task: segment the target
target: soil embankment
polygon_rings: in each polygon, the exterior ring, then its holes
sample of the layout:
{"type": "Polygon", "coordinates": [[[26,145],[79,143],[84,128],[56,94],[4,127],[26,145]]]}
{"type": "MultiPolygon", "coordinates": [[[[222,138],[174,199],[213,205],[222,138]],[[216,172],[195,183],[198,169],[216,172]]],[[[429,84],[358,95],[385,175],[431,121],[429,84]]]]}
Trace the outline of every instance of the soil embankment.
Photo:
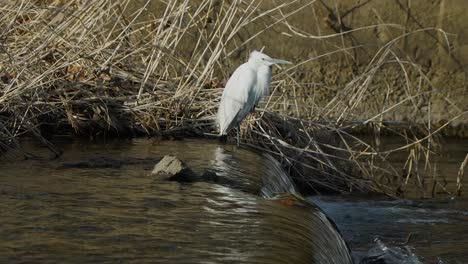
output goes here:
{"type": "MultiPolygon", "coordinates": [[[[304,109],[298,112],[304,117],[314,113],[306,109],[312,104],[323,107],[352,80],[366,69],[378,50],[398,38],[392,46],[395,60],[400,60],[404,63],[389,63],[378,73],[372,76],[370,93],[366,93],[353,114],[363,119],[374,116],[385,109],[406,99],[408,101],[385,113],[384,120],[424,123],[430,118],[436,128],[458,114],[468,110],[466,101],[467,91],[468,55],[468,24],[466,17],[468,10],[468,2],[461,0],[448,1],[444,0],[431,1],[419,0],[412,1],[400,0],[367,1],[355,0],[348,1],[328,0],[317,1],[310,7],[304,8],[299,14],[290,17],[290,24],[296,27],[296,32],[286,28],[281,32],[272,30],[267,32],[256,42],[260,46],[265,46],[269,53],[277,57],[302,61],[342,48],[361,47],[318,58],[309,63],[303,65],[298,73],[309,86],[300,86],[294,92],[289,92],[289,101],[297,99],[299,107],[304,109]],[[300,30],[320,36],[350,32],[341,36],[323,39],[300,36],[300,30]],[[427,83],[421,81],[427,77],[427,83]],[[446,34],[435,29],[442,29],[446,34]],[[408,100],[408,96],[414,97],[408,100]]],[[[468,120],[465,114],[451,123],[445,134],[464,137],[468,136],[468,120]]],[[[296,103],[284,108],[290,114],[297,114],[296,103]]]]}

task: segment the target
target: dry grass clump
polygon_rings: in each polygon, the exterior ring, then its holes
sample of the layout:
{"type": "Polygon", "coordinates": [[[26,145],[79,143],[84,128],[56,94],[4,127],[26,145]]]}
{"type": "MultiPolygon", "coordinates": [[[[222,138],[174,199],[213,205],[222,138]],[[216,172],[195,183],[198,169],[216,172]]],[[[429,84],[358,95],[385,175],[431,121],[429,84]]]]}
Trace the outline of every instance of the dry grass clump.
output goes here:
{"type": "MultiPolygon", "coordinates": [[[[310,3],[288,12],[288,7],[302,3],[296,0],[285,1],[268,9],[262,9],[260,1],[199,1],[195,4],[190,1],[170,1],[166,2],[145,1],[139,6],[130,0],[76,1],[42,1],[25,0],[0,2],[0,151],[21,147],[17,139],[24,134],[32,135],[46,144],[57,156],[61,153],[47,140],[48,135],[72,131],[76,134],[92,137],[111,135],[154,135],[187,134],[203,135],[214,131],[214,119],[223,86],[222,80],[226,79],[235,65],[230,64],[231,58],[244,54],[253,39],[275,25],[282,25],[301,37],[318,38],[298,30],[288,23],[288,19],[310,3]],[[269,19],[270,23],[249,34],[248,39],[239,36],[247,26],[262,19],[269,19]],[[147,11],[153,4],[157,4],[156,14],[147,11]]],[[[408,142],[401,149],[408,149],[407,175],[387,163],[387,155],[396,150],[382,151],[350,134],[348,129],[361,126],[370,127],[379,134],[381,130],[393,130],[384,120],[384,114],[400,105],[386,106],[379,115],[363,121],[355,122],[353,111],[372,88],[372,77],[391,63],[401,66],[402,73],[411,85],[405,69],[418,66],[399,58],[392,48],[397,39],[383,46],[369,63],[368,67],[342,90],[327,106],[319,110],[320,120],[304,120],[280,115],[278,112],[267,110],[247,126],[242,138],[243,144],[271,152],[282,162],[297,179],[314,190],[354,191],[376,191],[394,194],[404,191],[411,173],[417,170],[420,157],[424,156],[429,167],[435,144],[434,136],[437,131],[430,127],[430,116],[426,127],[415,130],[407,127],[395,130],[408,142]]],[[[302,85],[293,76],[296,68],[315,59],[307,59],[275,76],[274,89],[278,91],[282,87],[293,88],[302,85]]],[[[270,98],[266,104],[265,109],[276,109],[278,103],[270,98]]],[[[431,84],[423,72],[419,71],[419,83],[431,84]]],[[[412,102],[419,94],[410,93],[405,101],[412,102]]],[[[345,53],[352,48],[340,49],[332,53],[345,53]]],[[[425,177],[417,175],[422,188],[425,177]]]]}

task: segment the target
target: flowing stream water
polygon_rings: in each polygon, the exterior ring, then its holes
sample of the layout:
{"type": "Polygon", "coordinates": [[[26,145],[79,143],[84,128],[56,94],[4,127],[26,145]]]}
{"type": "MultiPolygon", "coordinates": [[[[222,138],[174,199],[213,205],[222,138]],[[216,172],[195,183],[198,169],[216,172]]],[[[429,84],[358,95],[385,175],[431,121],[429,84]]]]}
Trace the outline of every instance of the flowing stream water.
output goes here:
{"type": "MultiPolygon", "coordinates": [[[[0,263],[174,263],[352,263],[348,248],[337,231],[320,209],[296,196],[294,186],[275,161],[268,156],[236,147],[219,145],[216,141],[188,140],[180,141],[155,141],[139,139],[93,144],[81,141],[57,142],[65,152],[60,158],[51,160],[46,158],[16,160],[11,157],[4,158],[0,164],[0,263]],[[199,174],[208,169],[217,173],[223,184],[202,182],[184,183],[163,180],[148,174],[158,160],[166,154],[174,155],[188,163],[199,174]]],[[[49,153],[34,142],[25,142],[25,149],[35,155],[45,157],[49,153]]]]}
{"type": "MultiPolygon", "coordinates": [[[[449,138],[442,143],[445,150],[443,155],[438,156],[437,171],[436,176],[445,186],[436,186],[439,193],[433,198],[418,198],[422,196],[430,196],[432,188],[429,180],[426,184],[424,193],[417,189],[411,190],[406,194],[412,199],[392,199],[381,197],[356,195],[326,196],[309,197],[308,200],[319,206],[336,223],[352,250],[356,262],[368,254],[368,250],[376,246],[375,239],[379,239],[389,247],[400,247],[409,246],[423,263],[452,264],[463,264],[468,263],[468,214],[468,200],[466,196],[459,197],[455,196],[457,174],[461,163],[466,158],[468,147],[468,140],[449,138]],[[442,192],[443,187],[452,194],[442,192]]],[[[392,154],[389,158],[396,167],[403,167],[407,157],[407,152],[403,151],[392,154]]],[[[398,138],[385,137],[382,141],[382,149],[394,149],[404,144],[398,138]]],[[[420,170],[423,171],[423,163],[420,170]]]]}
{"type": "Polygon", "coordinates": [[[333,221],[337,224],[345,239],[353,250],[354,259],[359,260],[367,255],[368,250],[375,246],[374,240],[378,238],[388,246],[402,247],[408,245],[423,263],[438,263],[437,260],[442,260],[444,264],[463,264],[468,263],[468,217],[468,199],[462,199],[395,200],[357,197],[335,196],[327,197],[309,197],[308,199],[322,208],[333,221]]]}
{"type": "MultiPolygon", "coordinates": [[[[415,254],[425,263],[436,263],[439,257],[446,263],[468,263],[468,200],[449,196],[437,199],[409,200],[397,200],[360,196],[317,196],[307,198],[307,202],[296,195],[294,185],[275,160],[267,155],[206,140],[162,141],[138,139],[93,143],[77,140],[60,140],[56,142],[65,152],[59,159],[48,159],[49,152],[35,141],[24,141],[24,149],[39,158],[23,160],[14,155],[4,156],[0,163],[0,263],[113,263],[117,262],[156,263],[351,263],[347,246],[328,218],[335,222],[351,248],[357,264],[375,244],[373,239],[378,238],[388,246],[411,246],[415,254]],[[216,173],[221,180],[217,183],[200,182],[184,183],[162,180],[149,174],[154,165],[166,154],[175,155],[200,174],[208,170],[216,173]]],[[[455,161],[462,160],[466,143],[453,142],[453,154],[445,163],[441,163],[441,169],[453,173],[455,161]]]]}

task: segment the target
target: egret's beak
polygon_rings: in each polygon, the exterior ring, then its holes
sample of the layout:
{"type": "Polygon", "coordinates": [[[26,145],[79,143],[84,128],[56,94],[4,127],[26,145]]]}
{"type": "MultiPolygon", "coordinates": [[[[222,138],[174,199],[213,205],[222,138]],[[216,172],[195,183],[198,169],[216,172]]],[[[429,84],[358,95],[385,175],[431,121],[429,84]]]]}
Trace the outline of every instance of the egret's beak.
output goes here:
{"type": "Polygon", "coordinates": [[[273,64],[292,64],[291,62],[284,60],[275,59],[271,58],[272,59],[268,59],[266,60],[273,64]]]}

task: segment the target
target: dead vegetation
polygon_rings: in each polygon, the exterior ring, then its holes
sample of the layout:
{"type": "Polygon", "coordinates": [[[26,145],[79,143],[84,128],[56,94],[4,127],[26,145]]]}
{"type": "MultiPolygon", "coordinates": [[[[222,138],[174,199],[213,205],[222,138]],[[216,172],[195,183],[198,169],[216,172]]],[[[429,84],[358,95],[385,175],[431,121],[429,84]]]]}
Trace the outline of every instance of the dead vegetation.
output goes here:
{"type": "MultiPolygon", "coordinates": [[[[276,25],[286,26],[297,37],[329,39],[347,34],[343,33],[320,37],[301,31],[288,23],[288,19],[310,3],[288,12],[288,6],[300,3],[296,0],[286,1],[270,9],[262,9],[258,1],[200,1],[197,5],[186,1],[171,1],[160,3],[156,13],[147,12],[154,1],[146,1],[137,7],[130,0],[116,1],[5,1],[0,4],[0,149],[22,148],[18,140],[22,135],[32,135],[49,147],[58,156],[61,152],[47,139],[49,135],[60,133],[72,133],[92,138],[102,136],[173,135],[202,135],[215,131],[214,118],[224,82],[234,66],[230,59],[234,56],[246,55],[254,38],[276,25]],[[271,21],[246,38],[239,38],[239,34],[249,25],[261,19],[271,21]]],[[[419,96],[429,96],[431,91],[412,92],[411,86],[431,86],[431,82],[415,63],[398,56],[394,49],[398,37],[380,48],[369,62],[368,67],[345,86],[325,107],[313,110],[317,113],[317,119],[303,120],[274,112],[281,100],[265,99],[264,112],[251,117],[242,134],[242,144],[269,152],[279,159],[294,177],[310,190],[347,192],[354,191],[375,191],[395,195],[404,193],[409,185],[415,185],[427,196],[427,184],[432,184],[432,195],[438,190],[461,193],[461,181],[456,190],[449,190],[435,175],[433,156],[438,148],[437,132],[445,126],[431,127],[430,111],[424,112],[428,117],[427,124],[417,126],[394,124],[384,118],[386,112],[408,103],[412,104],[419,96]],[[380,114],[368,119],[357,121],[353,113],[372,88],[373,77],[383,71],[390,64],[397,65],[406,84],[407,99],[395,105],[384,105],[380,114]],[[380,150],[379,139],[384,131],[400,136],[405,143],[394,149],[380,150]],[[409,155],[402,169],[395,167],[388,159],[391,154],[403,150],[409,155]],[[361,127],[371,130],[374,136],[370,142],[365,142],[350,132],[361,127]],[[407,73],[408,67],[418,74],[414,77],[407,73]]],[[[301,85],[294,73],[300,66],[324,56],[332,56],[364,47],[349,47],[298,62],[293,66],[275,75],[273,85],[276,95],[284,86],[293,90],[301,85]]],[[[466,113],[461,112],[446,124],[466,113]]],[[[287,102],[295,107],[301,102],[287,102]]]]}

